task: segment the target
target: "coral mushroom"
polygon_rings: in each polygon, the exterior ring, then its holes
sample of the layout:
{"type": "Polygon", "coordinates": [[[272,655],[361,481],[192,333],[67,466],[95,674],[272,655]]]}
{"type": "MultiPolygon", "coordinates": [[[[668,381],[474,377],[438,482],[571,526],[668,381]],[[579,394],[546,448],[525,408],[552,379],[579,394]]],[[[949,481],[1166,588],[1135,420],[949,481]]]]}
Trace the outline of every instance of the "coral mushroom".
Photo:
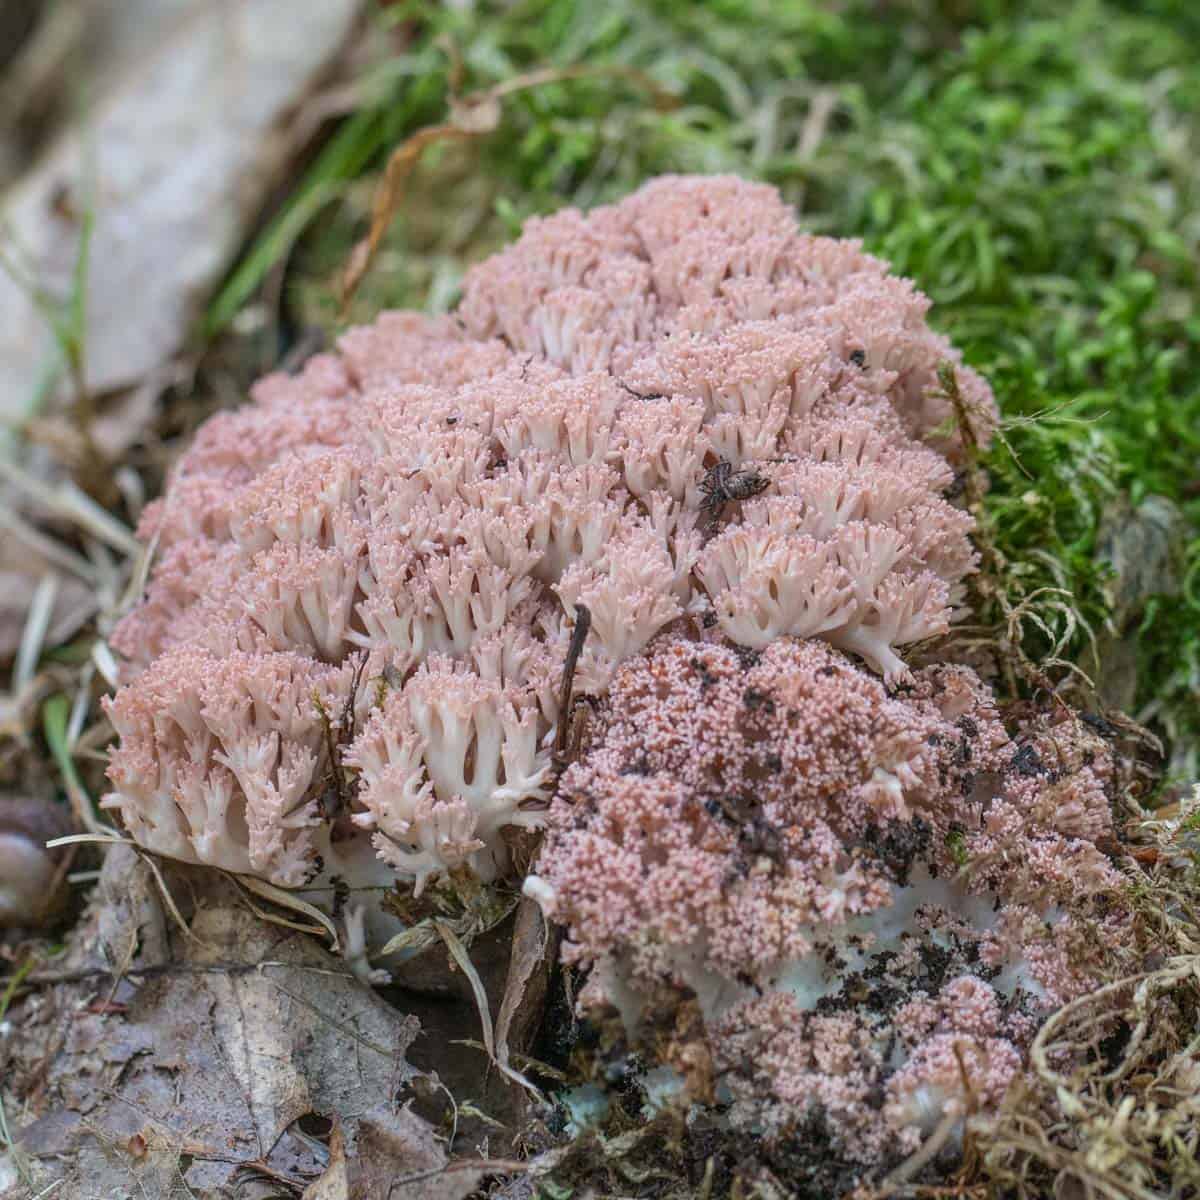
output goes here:
{"type": "MultiPolygon", "coordinates": [[[[1038,1014],[1089,987],[1104,943],[1127,935],[1116,872],[1099,847],[1110,830],[1111,757],[1078,723],[1041,721],[1009,736],[982,682],[962,666],[909,667],[903,648],[948,630],[975,564],[970,517],[947,498],[962,451],[942,377],[951,368],[976,440],[988,438],[996,416],[989,388],[925,322],[929,301],[854,243],[806,235],[773,189],[727,177],[663,177],[614,206],[530,220],[517,243],[472,270],[456,315],[385,314],[291,376],[262,379],[246,408],[214,417],[199,432],[139,530],[158,550],[146,596],[112,634],[127,680],[107,709],[119,735],[106,802],[143,846],[172,857],[339,896],[470,873],[486,883],[512,873],[514,832],[550,827],[525,891],[568,930],[565,958],[591,969],[580,1003],[593,1013],[616,1010],[628,1035],[643,1041],[664,998],[689,1016],[657,1051],[705,1099],[718,1078],[731,1125],[775,1137],[815,1120],[841,1160],[875,1169],[1002,1094],[1020,1065],[1038,1014]],[[562,771],[570,675],[596,711],[574,764],[562,771]]],[[[372,915],[355,900],[342,915],[355,967],[368,980],[372,915]]]]}
{"type": "MultiPolygon", "coordinates": [[[[271,376],[256,385],[250,406],[212,418],[199,432],[139,531],[159,552],[145,598],[112,634],[128,680],[108,709],[119,736],[106,803],[144,845],[180,859],[217,865],[295,887],[336,871],[366,887],[395,877],[416,884],[458,868],[492,879],[508,865],[506,831],[543,822],[558,713],[557,688],[577,604],[590,609],[593,627],[578,666],[577,689],[600,698],[616,670],[676,618],[701,613],[741,646],[763,649],[780,637],[815,636],[855,654],[892,683],[911,677],[900,649],[947,629],[973,561],[969,517],[944,499],[956,450],[936,369],[958,355],[924,323],[929,301],[856,244],[805,235],[774,190],[730,177],[663,177],[614,206],[531,220],[517,243],[470,272],[456,316],[391,313],[342,337],[338,353],[314,357],[297,377],[271,376]]],[[[873,904],[882,883],[870,872],[840,880],[831,841],[827,884],[802,884],[829,913],[873,904]]],[[[981,437],[995,419],[986,384],[961,364],[956,373],[981,437]]],[[[899,812],[912,802],[894,794],[894,775],[863,793],[861,804],[899,812]]],[[[721,936],[752,940],[742,915],[721,936]]],[[[780,926],[777,936],[796,950],[802,933],[780,926]]]]}
{"type": "MultiPolygon", "coordinates": [[[[551,808],[546,842],[525,891],[569,931],[564,956],[591,969],[580,1003],[593,1013],[615,1010],[636,1041],[653,1037],[656,1007],[693,997],[703,1019],[705,1042],[734,1103],[731,1120],[781,1135],[818,1109],[844,1157],[875,1166],[897,1150],[911,1150],[941,1122],[996,1103],[1019,1068],[1037,1015],[1095,984],[1101,940],[1129,937],[1129,912],[1119,902],[1119,876],[1094,843],[1109,829],[1108,752],[1080,723],[1038,724],[1010,740],[984,685],[966,667],[926,667],[905,687],[889,694],[877,679],[819,640],[776,639],[761,653],[683,628],[659,637],[648,654],[619,668],[586,752],[565,774],[551,808]]],[[[695,1048],[650,1046],[686,1076],[695,1048]]]]}

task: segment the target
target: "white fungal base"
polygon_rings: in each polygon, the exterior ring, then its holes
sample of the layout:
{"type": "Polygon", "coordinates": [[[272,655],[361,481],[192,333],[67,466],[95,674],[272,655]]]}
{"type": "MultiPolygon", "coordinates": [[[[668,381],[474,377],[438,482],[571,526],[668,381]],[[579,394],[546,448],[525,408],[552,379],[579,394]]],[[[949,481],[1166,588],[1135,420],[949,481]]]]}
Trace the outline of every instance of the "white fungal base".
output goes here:
{"type": "MultiPolygon", "coordinates": [[[[892,887],[892,903],[837,927],[813,927],[810,935],[816,951],[783,967],[773,987],[792,994],[803,1011],[813,1011],[820,1001],[838,996],[848,975],[865,970],[880,953],[904,951],[915,934],[946,950],[952,947],[952,938],[935,927],[926,932],[918,921],[919,911],[943,912],[979,935],[995,929],[998,920],[989,897],[972,895],[953,877],[933,877],[925,864],[916,864],[906,885],[892,887]]],[[[678,980],[694,991],[707,1025],[711,1025],[757,993],[704,966],[704,947],[677,948],[673,964],[678,980]]],[[[932,1084],[921,1084],[906,1094],[894,1117],[927,1137],[954,1110],[965,1112],[960,1092],[932,1084]]],[[[610,959],[596,964],[590,987],[616,1007],[626,1028],[635,1032],[644,1010],[644,997],[630,982],[621,964],[610,959]]],[[[609,1107],[602,1088],[594,1084],[568,1090],[562,1097],[575,1130],[602,1120],[609,1107]]],[[[1048,997],[1026,962],[1022,959],[1008,964],[989,984],[1001,1000],[1010,1000],[1021,990],[1040,1002],[1048,997]]],[[[651,1117],[683,1093],[685,1079],[670,1067],[657,1067],[645,1075],[646,1116],[651,1117]]],[[[541,880],[531,876],[525,893],[547,906],[553,901],[553,890],[541,880]]],[[[898,1041],[893,1043],[888,1067],[903,1068],[910,1055],[898,1041]]],[[[886,1045],[882,1034],[875,1049],[884,1054],[886,1045]]],[[[961,1137],[962,1121],[949,1135],[961,1137]]],[[[1048,911],[1045,918],[1052,922],[1058,914],[1048,911]]],[[[723,1099],[729,1099],[727,1088],[722,1084],[723,1099]]]]}

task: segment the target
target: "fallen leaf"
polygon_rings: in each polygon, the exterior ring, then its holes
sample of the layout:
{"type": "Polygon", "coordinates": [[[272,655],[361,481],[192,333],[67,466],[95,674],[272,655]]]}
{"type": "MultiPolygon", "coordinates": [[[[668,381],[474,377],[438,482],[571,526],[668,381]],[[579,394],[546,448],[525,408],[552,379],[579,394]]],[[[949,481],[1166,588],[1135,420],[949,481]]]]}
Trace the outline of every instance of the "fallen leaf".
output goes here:
{"type": "MultiPolygon", "coordinates": [[[[262,921],[246,905],[239,890],[216,872],[158,864],[176,912],[191,925],[187,935],[165,913],[158,882],[145,860],[126,846],[110,848],[92,908],[75,931],[53,974],[12,1006],[7,1016],[16,1035],[5,1044],[10,1057],[0,1067],[19,1112],[32,1108],[15,1138],[32,1166],[36,1191],[53,1185],[58,1200],[125,1194],[164,1200],[189,1188],[193,1196],[255,1195],[247,1180],[276,1195],[282,1179],[299,1188],[327,1173],[333,1159],[298,1124],[314,1113],[343,1123],[353,1146],[366,1145],[378,1160],[412,1172],[440,1169],[448,1158],[432,1127],[406,1108],[393,1113],[396,1094],[421,1076],[406,1058],[420,1024],[354,978],[315,938],[262,921]]],[[[474,1176],[454,1170],[445,1188],[391,1194],[457,1199],[472,1189],[474,1176]]]]}
{"type": "MultiPolygon", "coordinates": [[[[488,1165],[465,1160],[449,1163],[431,1128],[406,1108],[381,1107],[338,1124],[330,1143],[330,1164],[323,1176],[306,1189],[301,1200],[458,1200],[474,1191],[481,1179],[491,1172],[488,1165]]],[[[519,1168],[519,1164],[499,1163],[500,1169],[519,1168]]]]}
{"type": "Polygon", "coordinates": [[[548,990],[558,945],[558,932],[546,923],[538,904],[526,897],[521,900],[514,929],[509,970],[504,995],[497,1018],[495,1038],[497,1058],[503,1069],[509,1067],[511,1051],[525,1052],[540,1022],[548,990]]]}
{"type": "Polygon", "coordinates": [[[283,124],[341,49],[363,5],[362,0],[257,0],[251,4],[218,4],[194,0],[178,4],[168,31],[151,48],[142,44],[136,69],[125,70],[86,115],[85,127],[72,129],[7,196],[0,247],[7,270],[0,271],[0,357],[6,384],[0,396],[0,421],[19,422],[28,417],[47,371],[60,357],[46,311],[67,312],[79,279],[87,280],[77,307],[83,318],[83,367],[88,390],[96,395],[135,385],[168,360],[182,345],[211,289],[228,265],[291,149],[283,124]]]}

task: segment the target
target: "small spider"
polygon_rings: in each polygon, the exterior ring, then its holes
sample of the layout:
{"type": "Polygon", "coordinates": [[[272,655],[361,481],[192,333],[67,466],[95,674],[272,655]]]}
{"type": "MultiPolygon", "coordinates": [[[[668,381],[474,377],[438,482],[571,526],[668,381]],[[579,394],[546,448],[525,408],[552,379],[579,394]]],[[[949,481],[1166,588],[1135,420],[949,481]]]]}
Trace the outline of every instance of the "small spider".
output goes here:
{"type": "Polygon", "coordinates": [[[716,527],[726,503],[747,500],[762,493],[769,485],[769,479],[754,470],[734,472],[731,462],[722,458],[713,467],[709,468],[699,487],[704,496],[701,508],[711,529],[716,527]]]}

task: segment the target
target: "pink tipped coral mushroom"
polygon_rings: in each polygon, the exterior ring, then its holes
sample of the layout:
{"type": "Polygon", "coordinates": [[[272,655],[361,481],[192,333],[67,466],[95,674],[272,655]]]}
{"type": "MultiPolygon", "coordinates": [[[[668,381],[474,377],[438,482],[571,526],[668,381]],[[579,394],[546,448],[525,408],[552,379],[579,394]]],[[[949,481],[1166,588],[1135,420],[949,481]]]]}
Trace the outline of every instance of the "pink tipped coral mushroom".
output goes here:
{"type": "Polygon", "coordinates": [[[548,836],[525,891],[568,931],[564,957],[591,969],[580,1001],[586,1011],[616,1010],[629,1033],[650,1035],[661,995],[695,997],[714,1064],[733,1103],[730,1120],[780,1138],[818,1112],[840,1155],[870,1167],[914,1148],[941,1123],[996,1104],[1022,1063],[1038,1015],[1095,985],[1103,943],[1130,937],[1119,876],[1094,842],[1110,830],[1110,754],[1080,722],[1040,723],[1011,740],[981,682],[964,667],[928,667],[895,692],[820,640],[775,639],[760,653],[681,626],[617,671],[584,755],[565,773],[548,815],[548,836]]]}
{"type": "MultiPolygon", "coordinates": [[[[594,619],[577,678],[578,689],[600,697],[618,668],[681,614],[704,614],[738,644],[761,649],[781,637],[817,637],[856,654],[891,682],[910,677],[900,649],[947,629],[973,559],[969,518],[944,500],[955,444],[936,440],[950,412],[935,382],[939,362],[958,356],[925,322],[928,301],[855,244],[808,236],[773,189],[728,177],[664,177],[612,207],[531,220],[519,242],[471,271],[455,317],[392,313],[343,337],[337,354],[314,357],[299,375],[261,380],[248,407],[214,417],[201,429],[139,531],[159,552],[146,597],[112,634],[129,679],[108,710],[120,736],[108,800],[137,840],[162,853],[299,886],[355,857],[379,879],[426,880],[462,867],[490,879],[508,866],[505,831],[543,821],[557,722],[556,689],[577,604],[594,619]],[[334,828],[324,794],[348,790],[351,820],[334,828]]],[[[871,873],[841,881],[832,842],[826,883],[795,881],[789,905],[869,907],[881,885],[871,873]]],[[[957,372],[981,437],[995,420],[987,385],[961,364],[957,372]]],[[[726,938],[748,938],[749,914],[732,918],[726,938]]],[[[872,803],[904,809],[884,781],[872,803]]],[[[793,949],[802,933],[775,923],[793,949]]]]}
{"type": "MultiPolygon", "coordinates": [[[[591,971],[580,1002],[592,1012],[615,1010],[635,1041],[663,995],[691,998],[700,1039],[663,1056],[668,1064],[719,1079],[731,1126],[785,1139],[798,1123],[819,1121],[835,1155],[873,1171],[1002,1094],[1021,1065],[1039,1013],[1089,988],[1105,944],[1128,936],[1117,872],[1099,847],[1110,833],[1111,758],[1103,744],[1070,718],[1006,733],[985,686],[962,666],[909,668],[904,648],[948,630],[975,564],[970,517],[946,498],[962,453],[938,371],[950,363],[976,437],[986,441],[997,417],[989,388],[926,323],[928,300],[856,244],[806,235],[773,189],[727,177],[663,177],[614,206],[532,220],[517,243],[470,271],[456,315],[385,314],[291,376],[260,380],[247,407],[214,417],[199,432],[139,530],[158,550],[146,596],[112,634],[127,680],[107,709],[119,736],[106,803],[149,850],[327,896],[471,874],[487,882],[512,873],[514,833],[549,826],[527,893],[568,930],[565,957],[591,971]],[[596,713],[562,778],[563,710],[566,662],[596,713]]],[[[357,901],[343,915],[351,959],[364,978],[376,928],[357,901]]]]}

